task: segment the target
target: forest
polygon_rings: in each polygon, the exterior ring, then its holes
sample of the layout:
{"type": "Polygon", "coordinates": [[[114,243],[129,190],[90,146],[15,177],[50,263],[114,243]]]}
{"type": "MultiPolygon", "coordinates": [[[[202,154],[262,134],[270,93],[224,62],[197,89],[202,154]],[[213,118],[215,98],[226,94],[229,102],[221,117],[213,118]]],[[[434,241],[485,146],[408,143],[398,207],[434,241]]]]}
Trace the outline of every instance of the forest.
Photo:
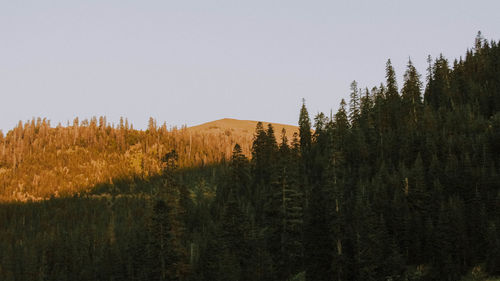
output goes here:
{"type": "Polygon", "coordinates": [[[273,125],[257,124],[252,140],[230,132],[211,135],[158,125],[151,119],[147,130],[136,130],[122,119],[118,125],[109,124],[104,116],[52,127],[46,118],[23,122],[5,134],[0,132],[0,280],[187,280],[227,281],[276,280],[288,281],[358,280],[493,280],[500,277],[500,42],[488,41],[478,34],[473,47],[461,58],[450,61],[442,55],[428,61],[428,68],[423,78],[409,59],[401,88],[397,85],[396,74],[389,59],[385,67],[386,81],[370,89],[361,87],[353,80],[349,99],[341,101],[337,112],[329,116],[322,113],[310,117],[304,100],[298,118],[298,132],[289,139],[285,131],[275,132],[273,125]]]}

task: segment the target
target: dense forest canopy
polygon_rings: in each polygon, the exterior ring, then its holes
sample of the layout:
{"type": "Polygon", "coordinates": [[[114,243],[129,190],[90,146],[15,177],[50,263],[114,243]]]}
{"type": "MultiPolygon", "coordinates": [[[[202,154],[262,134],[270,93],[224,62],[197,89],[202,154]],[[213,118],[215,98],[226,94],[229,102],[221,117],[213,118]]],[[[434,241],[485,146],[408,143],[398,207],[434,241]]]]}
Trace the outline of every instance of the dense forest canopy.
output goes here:
{"type": "Polygon", "coordinates": [[[462,58],[451,62],[442,55],[432,60],[423,78],[409,59],[402,86],[397,85],[395,72],[389,59],[385,67],[386,81],[376,88],[364,89],[352,82],[349,102],[342,100],[338,112],[329,117],[322,113],[310,118],[304,101],[299,114],[299,133],[290,139],[285,132],[275,132],[272,125],[257,124],[253,139],[249,144],[229,135],[205,137],[151,125],[147,132],[136,131],[121,123],[118,128],[109,127],[105,121],[76,122],[73,126],[52,128],[43,120],[20,125],[0,138],[0,194],[6,202],[0,205],[0,280],[389,280],[478,280],[500,275],[500,47],[498,42],[484,40],[479,34],[472,49],[462,58]],[[29,198],[45,198],[60,190],[58,196],[37,202],[29,198]]]}

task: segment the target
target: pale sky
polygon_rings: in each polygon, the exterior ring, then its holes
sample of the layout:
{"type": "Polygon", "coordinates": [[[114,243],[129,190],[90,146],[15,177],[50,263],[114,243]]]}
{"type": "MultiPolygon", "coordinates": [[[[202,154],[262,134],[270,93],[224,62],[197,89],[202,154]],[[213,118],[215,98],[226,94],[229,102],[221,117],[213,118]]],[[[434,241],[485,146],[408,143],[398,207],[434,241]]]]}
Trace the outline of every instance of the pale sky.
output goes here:
{"type": "Polygon", "coordinates": [[[109,121],[117,123],[120,116],[126,117],[137,128],[145,128],[150,115],[168,126],[193,125],[225,117],[296,124],[301,100],[305,98],[311,115],[336,109],[342,97],[348,99],[350,82],[357,80],[360,86],[372,87],[384,81],[385,62],[390,57],[396,70],[400,88],[406,63],[411,58],[421,74],[425,76],[427,54],[436,57],[440,52],[452,61],[473,46],[475,36],[480,29],[485,38],[498,41],[500,37],[500,0],[437,1],[291,1],[255,0],[189,1],[66,0],[54,1],[0,0],[0,128],[5,133],[21,120],[25,121],[35,117],[47,117],[53,126],[77,117],[81,119],[105,115],[109,121]]]}

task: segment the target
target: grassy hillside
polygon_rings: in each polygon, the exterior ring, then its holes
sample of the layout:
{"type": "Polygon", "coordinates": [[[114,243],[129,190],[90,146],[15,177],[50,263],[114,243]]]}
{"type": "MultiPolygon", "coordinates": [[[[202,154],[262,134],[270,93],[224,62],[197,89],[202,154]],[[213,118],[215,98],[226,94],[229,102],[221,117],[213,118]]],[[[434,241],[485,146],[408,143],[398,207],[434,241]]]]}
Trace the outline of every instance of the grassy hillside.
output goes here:
{"type": "Polygon", "coordinates": [[[242,120],[227,118],[222,119],[209,122],[187,128],[187,131],[196,134],[216,136],[216,138],[223,138],[223,136],[231,137],[232,136],[237,138],[241,141],[239,143],[242,148],[244,154],[249,157],[250,156],[251,146],[254,136],[255,129],[258,122],[262,122],[264,127],[267,127],[270,123],[273,127],[276,135],[280,136],[283,129],[285,130],[288,140],[292,140],[295,133],[298,133],[298,127],[290,125],[260,121],[246,120],[242,120]]]}
{"type": "MultiPolygon", "coordinates": [[[[253,138],[256,126],[259,121],[246,120],[242,120],[227,118],[217,120],[190,127],[187,127],[188,131],[214,133],[214,134],[221,133],[242,135],[246,135],[253,138]]],[[[286,134],[288,139],[292,138],[294,133],[298,133],[298,127],[290,125],[260,121],[266,127],[269,123],[274,127],[274,131],[278,134],[284,129],[286,130],[286,134]]]]}

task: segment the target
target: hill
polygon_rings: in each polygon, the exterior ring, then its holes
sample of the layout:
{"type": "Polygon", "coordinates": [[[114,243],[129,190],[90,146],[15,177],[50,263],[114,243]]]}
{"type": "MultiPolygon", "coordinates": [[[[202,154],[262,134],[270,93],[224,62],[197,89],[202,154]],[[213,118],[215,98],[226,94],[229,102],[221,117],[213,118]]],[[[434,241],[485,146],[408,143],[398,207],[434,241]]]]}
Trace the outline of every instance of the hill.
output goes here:
{"type": "Polygon", "coordinates": [[[226,155],[230,155],[234,144],[238,143],[241,146],[243,154],[249,158],[251,155],[251,148],[254,137],[255,130],[258,122],[262,122],[265,129],[266,129],[270,123],[273,127],[277,141],[281,139],[282,130],[285,129],[287,138],[289,143],[292,141],[294,133],[298,133],[298,127],[296,126],[262,121],[242,120],[227,118],[217,120],[186,128],[186,131],[191,134],[215,137],[216,140],[223,140],[229,138],[235,141],[229,145],[225,145],[225,149],[220,149],[225,151],[226,155]]]}
{"type": "MultiPolygon", "coordinates": [[[[247,120],[241,120],[229,118],[224,118],[194,126],[188,127],[188,131],[198,132],[220,134],[218,133],[232,134],[245,135],[252,138],[254,134],[256,126],[259,121],[247,120]]],[[[282,129],[285,129],[288,140],[292,139],[294,133],[298,133],[298,127],[296,126],[276,123],[272,123],[261,121],[266,128],[270,123],[274,128],[275,134],[280,137],[282,129]]]]}
{"type": "MultiPolygon", "coordinates": [[[[121,120],[117,126],[110,125],[104,117],[94,117],[89,120],[80,120],[76,118],[71,125],[52,127],[49,120],[38,118],[25,123],[21,122],[4,136],[0,132],[0,197],[0,201],[19,200],[37,200],[54,195],[71,194],[87,190],[97,184],[112,183],[117,180],[128,180],[136,178],[146,179],[161,173],[162,157],[171,150],[176,150],[178,157],[178,164],[181,168],[197,167],[219,163],[229,158],[236,143],[240,145],[245,155],[250,156],[251,145],[257,121],[245,121],[233,119],[223,119],[188,128],[167,130],[166,123],[158,127],[153,119],[146,131],[136,130],[125,121],[121,120]]],[[[291,140],[291,135],[297,131],[297,127],[272,123],[275,127],[276,136],[278,140],[282,128],[286,128],[291,140]]]]}

